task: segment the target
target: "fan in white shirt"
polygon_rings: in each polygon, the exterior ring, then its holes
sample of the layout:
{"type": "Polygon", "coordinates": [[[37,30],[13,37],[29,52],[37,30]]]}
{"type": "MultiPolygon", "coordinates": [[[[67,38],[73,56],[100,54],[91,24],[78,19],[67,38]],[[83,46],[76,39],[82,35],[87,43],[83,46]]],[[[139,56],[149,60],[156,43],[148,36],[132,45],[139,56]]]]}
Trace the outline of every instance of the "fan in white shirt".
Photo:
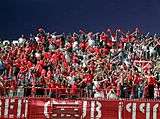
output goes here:
{"type": "Polygon", "coordinates": [[[72,47],[74,52],[75,51],[78,49],[78,42],[76,41],[74,41],[72,47]]]}
{"type": "Polygon", "coordinates": [[[22,34],[22,38],[21,36],[18,40],[19,44],[23,44],[26,40],[22,34]]]}
{"type": "Polygon", "coordinates": [[[108,92],[107,97],[107,99],[118,99],[118,98],[114,90],[112,89],[108,92]]]}
{"type": "Polygon", "coordinates": [[[154,54],[156,51],[155,51],[153,46],[150,46],[149,49],[150,52],[150,56],[154,54]]]}
{"type": "Polygon", "coordinates": [[[88,41],[88,45],[90,46],[94,46],[95,45],[95,41],[90,38],[88,41]]]}

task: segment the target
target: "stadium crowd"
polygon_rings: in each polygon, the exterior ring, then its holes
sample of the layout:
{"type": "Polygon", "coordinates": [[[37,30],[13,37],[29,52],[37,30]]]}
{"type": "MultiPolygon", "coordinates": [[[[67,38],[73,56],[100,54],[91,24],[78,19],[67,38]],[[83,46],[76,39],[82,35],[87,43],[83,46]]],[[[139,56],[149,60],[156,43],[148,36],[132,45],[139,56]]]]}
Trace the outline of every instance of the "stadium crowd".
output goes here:
{"type": "Polygon", "coordinates": [[[26,96],[43,96],[69,98],[67,97],[70,96],[74,98],[85,97],[96,98],[119,99],[128,98],[132,99],[147,98],[152,99],[159,98],[160,78],[160,37],[156,35],[153,36],[148,33],[147,34],[141,33],[137,28],[132,32],[123,33],[120,29],[113,32],[112,30],[108,29],[104,32],[99,33],[87,32],[81,30],[77,33],[67,34],[47,33],[44,29],[40,28],[35,35],[31,35],[30,37],[21,36],[18,40],[10,41],[5,40],[0,42],[0,92],[1,96],[17,96],[21,97],[26,96]]]}

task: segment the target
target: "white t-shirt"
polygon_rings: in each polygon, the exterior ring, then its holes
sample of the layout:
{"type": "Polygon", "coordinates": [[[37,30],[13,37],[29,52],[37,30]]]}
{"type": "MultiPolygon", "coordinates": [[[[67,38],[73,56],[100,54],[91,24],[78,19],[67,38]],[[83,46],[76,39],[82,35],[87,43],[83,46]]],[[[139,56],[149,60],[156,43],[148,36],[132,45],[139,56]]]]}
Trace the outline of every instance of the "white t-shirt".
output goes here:
{"type": "Polygon", "coordinates": [[[12,42],[14,45],[19,44],[18,40],[13,40],[12,42]]]}
{"type": "Polygon", "coordinates": [[[107,95],[107,99],[117,99],[117,98],[116,94],[115,94],[110,91],[107,95]]]}
{"type": "Polygon", "coordinates": [[[95,43],[94,40],[90,39],[88,41],[88,45],[90,46],[94,46],[95,43]]]}
{"type": "Polygon", "coordinates": [[[94,86],[93,84],[93,90],[96,90],[99,84],[99,82],[97,81],[93,81],[94,86]]]}
{"type": "Polygon", "coordinates": [[[70,57],[66,51],[65,52],[65,59],[68,61],[66,62],[70,62],[70,57]]]}
{"type": "Polygon", "coordinates": [[[68,83],[72,85],[73,83],[74,85],[75,80],[74,82],[74,77],[68,76],[67,79],[68,79],[68,83]]]}
{"type": "Polygon", "coordinates": [[[147,51],[147,46],[143,45],[142,44],[142,49],[145,51],[147,51]]]}
{"type": "Polygon", "coordinates": [[[52,34],[53,35],[51,35],[54,40],[56,38],[56,36],[52,34]]]}
{"type": "Polygon", "coordinates": [[[72,46],[73,48],[77,47],[78,43],[79,42],[75,41],[72,46]]]}
{"type": "Polygon", "coordinates": [[[151,46],[149,47],[150,53],[154,53],[155,52],[154,47],[151,46]]]}
{"type": "Polygon", "coordinates": [[[35,55],[36,58],[40,58],[41,56],[41,54],[36,52],[35,55]]]}
{"type": "Polygon", "coordinates": [[[25,42],[26,39],[22,38],[19,38],[18,40],[20,44],[25,42]]]}
{"type": "Polygon", "coordinates": [[[87,55],[83,55],[83,61],[82,59],[83,67],[84,67],[88,66],[86,65],[87,61],[87,55]]]}
{"type": "Polygon", "coordinates": [[[117,40],[115,37],[111,36],[111,40],[114,42],[118,41],[117,40]]]}
{"type": "Polygon", "coordinates": [[[36,42],[40,41],[39,40],[39,38],[37,37],[35,37],[36,42]]]}

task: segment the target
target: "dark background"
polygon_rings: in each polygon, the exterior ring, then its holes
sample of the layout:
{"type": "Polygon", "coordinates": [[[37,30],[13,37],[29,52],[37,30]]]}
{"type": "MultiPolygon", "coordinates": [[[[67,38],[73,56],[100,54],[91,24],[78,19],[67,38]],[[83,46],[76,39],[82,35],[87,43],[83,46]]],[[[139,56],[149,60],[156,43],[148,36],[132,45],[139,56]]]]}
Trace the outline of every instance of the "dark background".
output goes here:
{"type": "Polygon", "coordinates": [[[34,32],[37,28],[42,27],[46,29],[47,31],[52,32],[56,31],[60,33],[63,32],[70,32],[77,31],[80,29],[86,29],[94,32],[107,30],[105,29],[110,28],[120,28],[125,31],[129,30],[133,30],[135,27],[139,27],[141,31],[146,32],[148,31],[154,33],[159,32],[160,28],[160,0],[0,0],[0,38],[18,38],[22,34],[27,35],[34,32]]]}

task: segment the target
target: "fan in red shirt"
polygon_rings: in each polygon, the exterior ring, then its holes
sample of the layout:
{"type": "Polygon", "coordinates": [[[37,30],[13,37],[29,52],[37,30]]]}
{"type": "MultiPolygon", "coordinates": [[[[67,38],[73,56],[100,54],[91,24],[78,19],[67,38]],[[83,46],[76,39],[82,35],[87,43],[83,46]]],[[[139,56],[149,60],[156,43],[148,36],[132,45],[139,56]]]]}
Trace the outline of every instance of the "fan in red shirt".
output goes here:
{"type": "Polygon", "coordinates": [[[156,82],[156,80],[154,76],[150,74],[147,78],[148,88],[149,98],[152,99],[154,98],[154,89],[156,82]]]}
{"type": "Polygon", "coordinates": [[[92,75],[90,70],[89,69],[85,75],[84,74],[84,78],[83,82],[87,85],[86,90],[87,88],[87,93],[88,97],[91,97],[93,92],[93,84],[92,86],[93,78],[94,78],[93,73],[92,75]]]}
{"type": "Polygon", "coordinates": [[[78,92],[78,88],[76,84],[77,83],[73,83],[71,87],[71,91],[70,92],[72,96],[76,96],[77,92],[78,92]]]}
{"type": "Polygon", "coordinates": [[[107,33],[106,35],[103,31],[100,35],[100,40],[104,42],[105,43],[107,43],[108,39],[109,39],[107,35],[107,33]]]}
{"type": "Polygon", "coordinates": [[[136,72],[135,76],[134,74],[133,83],[132,94],[133,98],[138,98],[138,91],[139,83],[141,79],[140,75],[136,72]]]}
{"type": "Polygon", "coordinates": [[[84,75],[84,82],[89,85],[92,83],[94,76],[93,78],[93,74],[88,73],[84,75]]]}
{"type": "Polygon", "coordinates": [[[87,47],[87,43],[84,41],[82,41],[79,45],[79,46],[83,52],[85,51],[87,47]]]}

